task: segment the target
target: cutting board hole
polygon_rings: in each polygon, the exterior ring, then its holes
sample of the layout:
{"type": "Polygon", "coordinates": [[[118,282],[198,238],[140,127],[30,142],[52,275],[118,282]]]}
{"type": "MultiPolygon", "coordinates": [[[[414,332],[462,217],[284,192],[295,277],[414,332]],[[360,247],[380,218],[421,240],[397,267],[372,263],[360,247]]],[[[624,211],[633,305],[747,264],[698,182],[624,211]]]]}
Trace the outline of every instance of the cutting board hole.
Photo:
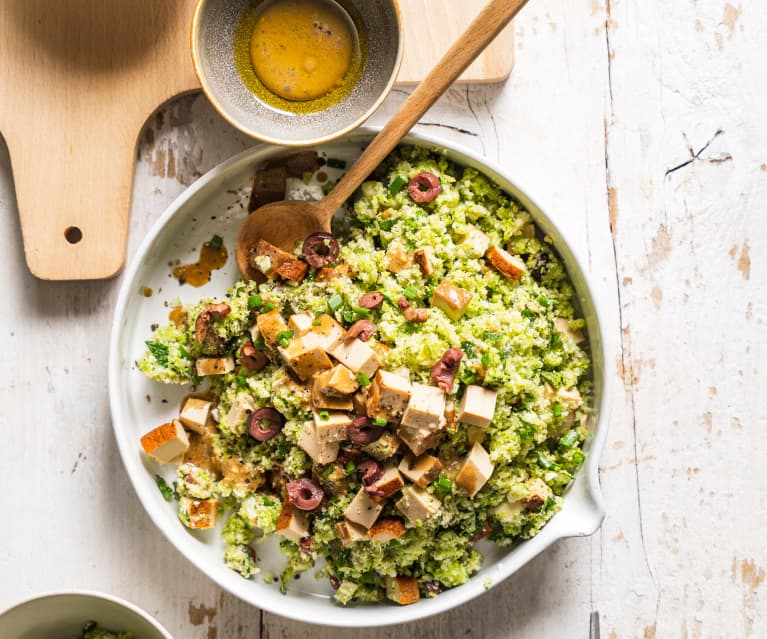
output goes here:
{"type": "Polygon", "coordinates": [[[76,226],[70,226],[65,229],[64,234],[66,240],[71,244],[76,244],[81,241],[83,236],[82,232],[80,228],[76,226]]]}

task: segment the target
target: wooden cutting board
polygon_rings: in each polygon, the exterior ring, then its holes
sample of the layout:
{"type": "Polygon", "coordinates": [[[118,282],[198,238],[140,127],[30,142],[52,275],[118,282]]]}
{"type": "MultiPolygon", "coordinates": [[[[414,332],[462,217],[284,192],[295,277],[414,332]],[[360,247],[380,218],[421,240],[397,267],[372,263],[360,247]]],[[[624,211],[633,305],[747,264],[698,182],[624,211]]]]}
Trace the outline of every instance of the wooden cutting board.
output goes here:
{"type": "MultiPolygon", "coordinates": [[[[27,264],[34,276],[49,280],[103,279],[117,274],[124,263],[132,181],[137,141],[147,119],[163,103],[181,94],[199,89],[189,53],[189,30],[194,0],[0,0],[0,129],[10,153],[27,264]]],[[[485,0],[400,0],[406,32],[404,64],[398,81],[407,84],[418,83],[483,5],[485,0]]],[[[461,79],[470,82],[500,82],[509,75],[513,62],[512,30],[508,28],[461,79]]]]}

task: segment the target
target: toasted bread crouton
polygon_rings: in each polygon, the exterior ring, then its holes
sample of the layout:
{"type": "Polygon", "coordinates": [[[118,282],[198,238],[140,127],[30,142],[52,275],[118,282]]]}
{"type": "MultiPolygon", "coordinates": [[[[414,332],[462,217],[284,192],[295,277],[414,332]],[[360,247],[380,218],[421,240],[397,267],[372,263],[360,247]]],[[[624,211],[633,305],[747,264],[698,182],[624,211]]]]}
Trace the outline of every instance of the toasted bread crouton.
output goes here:
{"type": "Polygon", "coordinates": [[[144,451],[159,462],[164,464],[171,463],[188,450],[190,444],[187,434],[179,420],[174,420],[159,426],[142,436],[140,442],[144,451]]]}
{"type": "Polygon", "coordinates": [[[401,536],[405,533],[406,529],[402,520],[397,517],[381,517],[368,531],[368,535],[370,539],[378,543],[385,543],[401,536]]]}
{"type": "Polygon", "coordinates": [[[258,333],[263,340],[265,344],[271,348],[277,348],[279,334],[289,329],[281,314],[280,309],[276,308],[266,313],[259,314],[256,319],[256,325],[258,333]]]}
{"type": "Polygon", "coordinates": [[[519,280],[526,271],[526,267],[523,261],[518,256],[514,256],[497,246],[493,246],[487,251],[486,256],[489,262],[503,275],[509,279],[514,280],[519,280]]]}
{"type": "Polygon", "coordinates": [[[218,500],[214,499],[209,499],[203,500],[186,497],[182,497],[179,501],[179,518],[188,528],[197,529],[205,529],[214,528],[217,522],[218,506],[218,500]]]}
{"type": "Polygon", "coordinates": [[[473,294],[462,288],[455,285],[447,280],[443,280],[434,290],[432,301],[433,306],[443,311],[450,319],[455,321],[460,319],[463,315],[467,307],[473,298],[473,294]]]}
{"type": "Polygon", "coordinates": [[[420,597],[418,583],[415,577],[401,577],[388,577],[386,583],[387,598],[401,605],[407,605],[419,601],[420,597]]]}
{"type": "Polygon", "coordinates": [[[435,257],[433,247],[424,247],[414,251],[413,257],[414,261],[419,267],[424,277],[430,276],[434,271],[434,263],[435,257]]]}
{"type": "Polygon", "coordinates": [[[308,265],[290,254],[260,238],[249,260],[251,265],[261,271],[270,279],[281,277],[296,282],[302,281],[308,269],[308,265]]]}

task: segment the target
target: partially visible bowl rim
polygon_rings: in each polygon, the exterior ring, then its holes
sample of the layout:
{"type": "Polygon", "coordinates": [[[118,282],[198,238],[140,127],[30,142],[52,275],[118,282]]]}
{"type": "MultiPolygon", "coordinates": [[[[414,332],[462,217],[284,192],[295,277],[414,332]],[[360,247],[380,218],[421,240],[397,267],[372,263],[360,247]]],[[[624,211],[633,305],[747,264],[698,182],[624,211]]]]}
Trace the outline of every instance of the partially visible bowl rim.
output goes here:
{"type": "Polygon", "coordinates": [[[160,624],[160,622],[143,609],[129,601],[115,595],[98,591],[90,590],[78,590],[65,590],[49,591],[36,595],[27,597],[13,604],[0,612],[0,619],[18,608],[36,601],[41,600],[64,596],[82,596],[105,600],[116,604],[133,612],[151,624],[156,629],[167,639],[173,639],[172,635],[160,624]]]}
{"type": "Polygon", "coordinates": [[[234,127],[255,139],[265,143],[282,146],[297,147],[310,146],[329,142],[339,138],[358,128],[373,115],[390,93],[399,74],[404,56],[404,30],[399,0],[391,0],[395,11],[399,37],[394,68],[383,90],[378,97],[368,109],[355,120],[344,128],[324,136],[302,140],[287,140],[254,132],[251,128],[231,116],[218,101],[205,78],[201,65],[201,55],[196,42],[196,36],[201,26],[201,14],[203,5],[211,0],[197,0],[190,29],[190,44],[193,67],[203,92],[211,104],[221,117],[234,127]]]}
{"type": "MultiPolygon", "coordinates": [[[[472,161],[495,181],[500,177],[524,197],[512,196],[530,203],[559,236],[553,245],[559,250],[564,247],[570,254],[593,306],[601,349],[602,387],[597,419],[589,445],[588,457],[580,472],[588,490],[582,498],[589,512],[568,527],[563,527],[561,516],[566,513],[557,513],[538,534],[522,543],[528,550],[526,559],[515,558],[496,563],[498,576],[491,584],[479,583],[476,576],[461,586],[447,591],[439,597],[408,606],[390,608],[379,605],[370,609],[370,620],[354,613],[344,616],[344,608],[329,604],[327,615],[311,618],[302,615],[300,606],[276,606],[256,604],[253,597],[240,592],[203,568],[194,556],[187,553],[182,542],[168,530],[153,506],[154,501],[145,504],[145,497],[129,471],[129,457],[137,454],[135,447],[123,446],[117,426],[122,420],[117,409],[120,334],[129,299],[134,289],[131,285],[143,262],[165,226],[194,195],[234,167],[257,155],[265,153],[270,145],[258,144],[217,165],[179,195],[169,206],[148,232],[126,270],[116,304],[109,345],[108,382],[112,420],[119,451],[129,479],[143,507],[154,523],[181,555],[222,588],[249,604],[279,615],[306,623],[343,627],[376,627],[408,622],[429,617],[470,601],[505,580],[559,539],[593,534],[600,527],[606,513],[604,500],[599,483],[599,461],[606,438],[612,406],[613,367],[610,346],[605,339],[602,294],[593,286],[581,260],[557,225],[521,184],[495,163],[456,143],[428,135],[412,133],[400,141],[399,145],[416,144],[427,147],[435,146],[472,161]],[[464,596],[452,606],[448,603],[441,606],[437,602],[446,600],[445,595],[463,588],[464,596]],[[552,524],[560,522],[558,528],[552,524]]],[[[355,137],[373,137],[381,127],[362,127],[351,135],[355,137]]],[[[596,359],[592,345],[592,363],[596,359]]]]}

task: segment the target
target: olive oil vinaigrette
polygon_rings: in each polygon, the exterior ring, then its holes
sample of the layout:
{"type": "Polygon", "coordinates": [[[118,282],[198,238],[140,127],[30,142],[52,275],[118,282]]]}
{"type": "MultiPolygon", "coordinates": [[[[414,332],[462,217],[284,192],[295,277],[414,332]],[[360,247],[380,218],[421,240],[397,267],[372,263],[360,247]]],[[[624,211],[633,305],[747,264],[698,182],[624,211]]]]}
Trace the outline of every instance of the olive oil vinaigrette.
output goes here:
{"type": "Polygon", "coordinates": [[[321,111],[339,102],[350,93],[361,77],[367,51],[365,34],[361,27],[361,18],[349,7],[331,0],[265,0],[250,7],[240,20],[234,35],[234,56],[238,71],[246,87],[264,103],[279,110],[300,114],[321,111]]]}

